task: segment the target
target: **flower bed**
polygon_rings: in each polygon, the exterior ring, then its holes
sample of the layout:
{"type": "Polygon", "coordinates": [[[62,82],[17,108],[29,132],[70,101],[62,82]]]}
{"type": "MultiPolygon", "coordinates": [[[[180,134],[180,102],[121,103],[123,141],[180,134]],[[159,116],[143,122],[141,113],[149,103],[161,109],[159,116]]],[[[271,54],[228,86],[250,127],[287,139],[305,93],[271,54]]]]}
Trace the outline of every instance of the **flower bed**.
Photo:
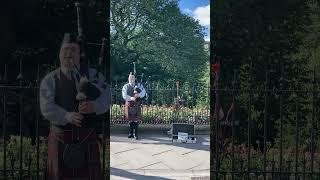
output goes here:
{"type": "MultiPolygon", "coordinates": [[[[182,123],[187,123],[185,122],[196,124],[209,124],[209,118],[210,112],[209,107],[205,108],[199,108],[193,107],[195,108],[181,107],[177,108],[170,106],[143,105],[142,109],[142,113],[143,119],[141,123],[144,124],[159,124],[182,123]]],[[[124,120],[124,105],[113,105],[111,111],[111,123],[116,124],[124,124],[129,123],[124,120]]]]}

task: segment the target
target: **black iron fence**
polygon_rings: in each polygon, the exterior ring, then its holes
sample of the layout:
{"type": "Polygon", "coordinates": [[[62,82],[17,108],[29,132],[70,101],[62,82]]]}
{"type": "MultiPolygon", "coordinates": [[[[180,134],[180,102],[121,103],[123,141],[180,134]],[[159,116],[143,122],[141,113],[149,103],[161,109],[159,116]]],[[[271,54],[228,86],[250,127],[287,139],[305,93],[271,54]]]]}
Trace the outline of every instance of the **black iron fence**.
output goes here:
{"type": "MultiPolygon", "coordinates": [[[[43,118],[40,112],[39,99],[39,86],[41,78],[49,71],[55,69],[55,66],[38,65],[29,69],[25,69],[25,73],[29,71],[34,74],[31,76],[23,76],[23,67],[21,62],[19,66],[12,66],[18,73],[12,73],[6,65],[3,72],[1,70],[0,83],[0,129],[1,137],[0,142],[1,146],[0,151],[0,179],[47,179],[46,171],[47,159],[47,139],[49,128],[49,122],[43,118]]],[[[198,124],[209,124],[209,117],[210,113],[209,106],[209,87],[197,85],[188,85],[182,86],[177,89],[176,84],[163,86],[163,84],[153,82],[146,85],[148,97],[143,104],[143,114],[144,118],[143,123],[156,124],[160,123],[183,122],[188,122],[198,124]]],[[[111,123],[126,123],[123,119],[124,103],[121,96],[121,92],[123,83],[112,83],[113,99],[113,104],[110,111],[111,123]]],[[[108,132],[104,131],[101,137],[102,146],[101,157],[106,179],[109,173],[109,142],[108,132]]],[[[109,123],[109,118],[102,122],[102,127],[109,123]]]]}
{"type": "Polygon", "coordinates": [[[293,179],[320,179],[320,140],[319,119],[320,115],[319,102],[319,85],[314,74],[310,81],[298,84],[293,84],[290,89],[284,89],[282,78],[280,80],[280,84],[277,89],[271,85],[267,74],[263,88],[254,88],[253,86],[246,88],[239,88],[235,86],[222,88],[216,85],[211,90],[211,97],[214,104],[212,115],[211,158],[211,179],[230,179],[234,180],[255,179],[275,179],[279,180],[286,179],[290,180],[293,179]],[[223,113],[230,107],[230,113],[223,113]]]}
{"type": "MultiPolygon", "coordinates": [[[[39,85],[41,78],[40,72],[44,70],[38,65],[36,69],[32,68],[32,72],[36,72],[33,77],[37,77],[35,80],[25,79],[22,73],[22,64],[20,63],[19,73],[10,76],[8,65],[4,67],[4,71],[1,71],[0,82],[0,129],[1,137],[0,142],[1,146],[0,151],[0,179],[18,179],[22,180],[29,179],[47,179],[47,140],[49,128],[49,121],[43,118],[40,113],[39,96],[39,85]]],[[[108,128],[103,128],[100,135],[101,149],[101,162],[105,179],[108,179],[109,175],[109,139],[108,128]]],[[[106,120],[101,122],[101,127],[105,127],[109,122],[109,118],[106,118],[106,120]]],[[[45,70],[53,69],[52,67],[45,70]]]]}
{"type": "MultiPolygon", "coordinates": [[[[153,83],[146,84],[145,87],[147,94],[147,98],[143,101],[142,110],[142,115],[143,119],[141,123],[152,124],[166,124],[176,122],[186,122],[196,124],[209,124],[210,109],[209,94],[209,86],[199,85],[194,84],[192,85],[177,86],[175,83],[171,84],[165,84],[158,82],[151,82],[153,83]]],[[[125,83],[118,83],[112,84],[112,92],[113,96],[112,100],[111,115],[112,123],[127,123],[124,119],[124,101],[122,97],[122,87],[125,83]]]]}

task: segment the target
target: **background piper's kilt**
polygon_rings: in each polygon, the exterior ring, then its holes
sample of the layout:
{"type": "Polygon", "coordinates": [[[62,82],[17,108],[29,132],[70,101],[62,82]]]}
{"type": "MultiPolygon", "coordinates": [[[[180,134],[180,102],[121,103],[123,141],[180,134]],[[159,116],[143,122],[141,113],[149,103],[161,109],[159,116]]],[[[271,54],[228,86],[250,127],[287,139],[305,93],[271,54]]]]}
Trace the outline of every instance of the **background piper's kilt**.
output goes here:
{"type": "MultiPolygon", "coordinates": [[[[90,135],[87,140],[86,146],[85,157],[87,163],[82,167],[77,169],[69,168],[64,164],[63,160],[63,156],[65,145],[72,143],[72,130],[65,130],[62,132],[58,132],[50,131],[48,139],[48,174],[49,180],[53,179],[68,178],[75,178],[73,177],[83,178],[87,179],[89,177],[93,180],[97,180],[101,179],[102,175],[102,169],[100,159],[100,154],[97,134],[95,132],[90,135]]],[[[79,140],[83,140],[89,134],[91,130],[87,129],[79,129],[79,140]]],[[[74,140],[78,135],[77,129],[73,133],[74,140]]]]}
{"type": "Polygon", "coordinates": [[[140,121],[142,120],[141,107],[141,106],[139,102],[131,101],[126,101],[125,106],[125,120],[132,122],[135,121],[140,121]],[[138,104],[138,105],[136,104],[137,102],[138,104]]]}

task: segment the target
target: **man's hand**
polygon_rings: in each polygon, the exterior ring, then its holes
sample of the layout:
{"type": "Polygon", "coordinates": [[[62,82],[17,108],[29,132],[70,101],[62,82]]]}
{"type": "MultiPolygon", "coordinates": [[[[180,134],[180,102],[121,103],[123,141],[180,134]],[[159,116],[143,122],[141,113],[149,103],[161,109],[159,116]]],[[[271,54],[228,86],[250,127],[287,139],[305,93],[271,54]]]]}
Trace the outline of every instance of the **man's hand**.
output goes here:
{"type": "Polygon", "coordinates": [[[85,114],[95,113],[96,112],[95,109],[95,105],[94,101],[83,101],[85,102],[81,102],[79,106],[79,112],[85,114]]]}
{"type": "Polygon", "coordinates": [[[78,127],[81,127],[81,121],[84,117],[79,113],[75,112],[70,112],[67,117],[68,122],[78,127]]]}
{"type": "Polygon", "coordinates": [[[131,97],[130,99],[131,101],[135,101],[136,99],[135,95],[134,97],[131,97]]]}

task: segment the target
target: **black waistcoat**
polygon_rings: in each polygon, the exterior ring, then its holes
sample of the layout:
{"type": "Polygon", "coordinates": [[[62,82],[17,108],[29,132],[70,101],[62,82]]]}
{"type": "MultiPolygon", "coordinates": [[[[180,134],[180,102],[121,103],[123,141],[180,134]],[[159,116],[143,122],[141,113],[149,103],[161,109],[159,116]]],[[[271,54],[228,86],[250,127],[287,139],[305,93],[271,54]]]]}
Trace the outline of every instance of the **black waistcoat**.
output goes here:
{"type": "Polygon", "coordinates": [[[127,94],[132,97],[134,96],[134,87],[129,84],[127,86],[127,94]]]}
{"type": "MultiPolygon", "coordinates": [[[[55,103],[57,104],[69,112],[78,112],[79,101],[76,100],[77,91],[75,83],[75,81],[73,80],[68,79],[61,71],[60,74],[60,78],[55,77],[55,103]]],[[[97,131],[96,132],[100,134],[103,130],[102,121],[107,121],[107,115],[106,113],[99,115],[97,115],[94,113],[90,114],[83,114],[84,118],[82,121],[82,128],[93,128],[97,131]]],[[[68,130],[72,128],[72,124],[68,124],[65,126],[58,126],[61,128],[66,129],[68,130]]],[[[108,128],[109,123],[105,123],[105,127],[108,128]]]]}
{"type": "MultiPolygon", "coordinates": [[[[64,74],[60,71],[60,78],[58,78],[56,74],[55,79],[55,103],[64,109],[69,112],[77,112],[78,108],[78,104],[79,104],[76,99],[77,92],[75,82],[76,81],[68,79],[65,74],[64,74]]],[[[72,124],[68,124],[64,126],[58,126],[61,128],[66,129],[70,129],[72,128],[72,124]]]]}
{"type": "Polygon", "coordinates": [[[68,79],[61,71],[60,73],[60,79],[56,78],[55,79],[55,103],[57,104],[69,112],[74,112],[78,110],[78,103],[76,99],[77,92],[75,82],[76,81],[68,79]]]}

